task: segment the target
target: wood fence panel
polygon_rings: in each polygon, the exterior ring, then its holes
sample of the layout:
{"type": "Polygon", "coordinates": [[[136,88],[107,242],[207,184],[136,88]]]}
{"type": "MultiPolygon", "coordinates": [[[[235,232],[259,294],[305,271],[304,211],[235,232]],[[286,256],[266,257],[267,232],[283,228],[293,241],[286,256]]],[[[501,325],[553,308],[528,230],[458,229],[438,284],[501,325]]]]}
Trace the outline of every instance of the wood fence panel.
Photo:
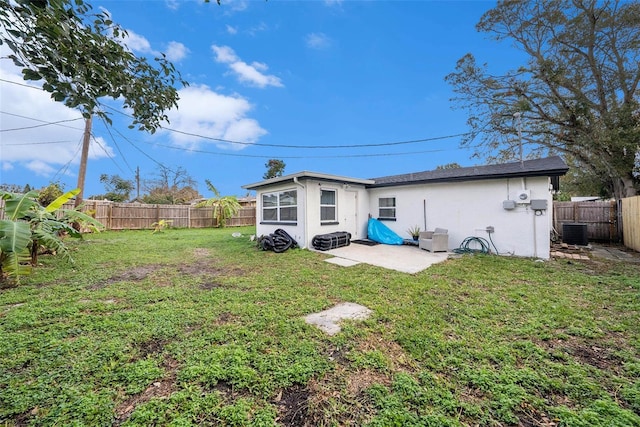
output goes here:
{"type": "Polygon", "coordinates": [[[178,228],[186,228],[190,227],[190,211],[191,207],[186,205],[157,205],[157,213],[156,217],[160,219],[157,220],[171,220],[171,226],[178,228]]]}
{"type": "Polygon", "coordinates": [[[621,199],[621,205],[623,229],[624,243],[625,246],[640,252],[640,196],[633,197],[621,199]]]}
{"type": "Polygon", "coordinates": [[[235,216],[231,218],[227,221],[227,226],[244,226],[255,225],[256,213],[256,207],[244,207],[246,208],[241,208],[235,216]]]}
{"type": "Polygon", "coordinates": [[[158,210],[157,205],[133,204],[115,203],[111,205],[111,212],[109,220],[109,229],[113,230],[134,229],[149,229],[153,227],[152,224],[160,219],[165,219],[158,217],[158,210]]]}
{"type": "Polygon", "coordinates": [[[618,242],[620,239],[620,231],[618,226],[617,213],[617,205],[615,201],[609,201],[607,202],[554,202],[554,227],[557,233],[562,236],[563,224],[570,223],[580,223],[587,224],[587,232],[589,241],[595,241],[618,242]]]}
{"type": "Polygon", "coordinates": [[[200,208],[191,208],[190,227],[195,228],[205,228],[214,227],[218,224],[213,217],[213,208],[209,207],[204,207],[200,208]]]}
{"type": "MultiPolygon", "coordinates": [[[[137,203],[117,203],[109,201],[93,200],[84,200],[83,205],[83,212],[87,213],[103,224],[107,230],[142,229],[153,229],[152,224],[160,220],[172,220],[171,226],[178,228],[209,228],[217,226],[217,222],[213,217],[213,208],[209,207],[196,208],[190,205],[152,205],[137,203]]],[[[256,207],[242,207],[236,215],[227,221],[227,226],[251,226],[255,224],[256,207]]],[[[4,200],[0,200],[0,219],[4,218],[4,200]]],[[[62,206],[63,209],[74,209],[74,203],[70,202],[62,206]]]]}

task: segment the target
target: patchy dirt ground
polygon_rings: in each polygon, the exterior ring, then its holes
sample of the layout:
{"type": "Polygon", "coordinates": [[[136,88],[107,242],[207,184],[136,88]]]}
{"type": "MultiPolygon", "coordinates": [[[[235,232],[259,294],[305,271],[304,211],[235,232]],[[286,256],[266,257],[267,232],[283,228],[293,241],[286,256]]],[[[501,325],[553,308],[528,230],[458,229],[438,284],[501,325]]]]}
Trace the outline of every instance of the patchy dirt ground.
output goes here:
{"type": "Polygon", "coordinates": [[[192,251],[196,259],[190,262],[175,266],[159,264],[151,264],[134,267],[114,275],[107,279],[90,287],[89,290],[99,290],[111,284],[126,281],[133,282],[142,281],[150,278],[156,286],[171,286],[170,274],[159,274],[164,270],[173,270],[180,274],[200,278],[201,280],[200,288],[204,290],[209,290],[224,286],[220,278],[232,276],[232,277],[243,276],[245,273],[242,269],[222,266],[216,263],[215,258],[211,258],[210,250],[205,248],[196,248],[192,251]]]}
{"type": "Polygon", "coordinates": [[[137,407],[149,401],[154,398],[165,398],[170,396],[176,389],[176,381],[178,368],[179,364],[176,360],[166,356],[162,366],[165,370],[165,376],[152,384],[141,393],[131,396],[116,407],[115,412],[116,418],[114,425],[118,426],[125,422],[131,415],[137,407]]]}

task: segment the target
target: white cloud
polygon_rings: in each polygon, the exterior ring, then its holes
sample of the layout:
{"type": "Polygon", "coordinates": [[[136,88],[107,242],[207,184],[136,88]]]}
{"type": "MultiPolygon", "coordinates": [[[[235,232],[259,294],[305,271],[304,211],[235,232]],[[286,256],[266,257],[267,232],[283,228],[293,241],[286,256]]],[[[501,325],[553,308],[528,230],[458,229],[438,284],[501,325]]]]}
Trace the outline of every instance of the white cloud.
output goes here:
{"type": "Polygon", "coordinates": [[[323,33],[311,33],[306,36],[306,43],[307,47],[314,49],[321,50],[329,48],[331,44],[331,39],[323,33]]]}
{"type": "Polygon", "coordinates": [[[226,46],[222,46],[212,45],[212,49],[216,55],[216,61],[223,63],[230,63],[235,62],[240,60],[236,55],[232,48],[226,46]]]}
{"type": "MultiPolygon", "coordinates": [[[[233,96],[223,95],[215,92],[205,85],[193,85],[179,91],[179,108],[171,110],[168,114],[171,129],[212,138],[250,143],[255,143],[259,138],[267,133],[255,119],[246,116],[252,110],[252,106],[246,99],[239,96],[233,96]]],[[[195,148],[203,144],[214,144],[217,148],[236,150],[242,150],[246,145],[226,143],[173,132],[161,131],[162,135],[167,133],[175,143],[184,147],[195,148]]]]}
{"type": "MultiPolygon", "coordinates": [[[[225,8],[225,13],[234,12],[240,12],[245,10],[249,7],[246,0],[224,0],[223,4],[225,8]]],[[[217,0],[211,0],[212,5],[217,0]]]]}
{"type": "Polygon", "coordinates": [[[57,171],[49,164],[41,160],[34,160],[29,162],[25,163],[25,167],[37,175],[47,177],[51,175],[57,171]]]}
{"type": "MultiPolygon", "coordinates": [[[[7,171],[12,170],[17,171],[21,168],[25,168],[39,175],[50,175],[50,177],[68,163],[77,164],[79,160],[79,149],[84,129],[84,121],[79,111],[68,108],[50,98],[50,94],[38,88],[25,87],[18,68],[6,60],[0,62],[0,78],[7,81],[0,81],[0,91],[2,95],[2,113],[0,113],[0,127],[3,131],[0,140],[0,150],[2,154],[2,170],[7,171]],[[65,121],[56,125],[47,125],[47,123],[65,121]]],[[[107,156],[101,148],[94,153],[95,158],[102,158],[107,156]]],[[[102,146],[113,155],[112,148],[102,141],[102,146]]],[[[3,46],[0,50],[0,56],[4,56],[8,53],[3,46]]],[[[37,86],[37,82],[28,82],[28,86],[37,86]]]]}
{"type": "Polygon", "coordinates": [[[171,41],[168,45],[165,53],[169,61],[173,62],[177,62],[183,59],[189,53],[189,49],[183,44],[179,42],[171,41]]]}
{"type": "Polygon", "coordinates": [[[261,23],[255,26],[250,28],[246,31],[249,35],[254,36],[258,33],[265,31],[267,31],[269,28],[266,23],[262,22],[261,23]]]}
{"type": "Polygon", "coordinates": [[[240,82],[246,83],[252,86],[263,88],[267,86],[284,87],[279,77],[273,75],[265,74],[269,67],[264,63],[256,62],[249,64],[241,60],[229,46],[222,46],[212,45],[212,49],[216,55],[215,59],[217,62],[227,64],[232,72],[234,73],[240,82]]]}
{"type": "Polygon", "coordinates": [[[227,33],[233,35],[237,34],[238,31],[237,28],[231,26],[227,24],[226,27],[227,33]]]}
{"type": "Polygon", "coordinates": [[[172,10],[176,10],[179,8],[180,4],[181,3],[177,0],[165,0],[166,7],[172,10]]]}
{"type": "Polygon", "coordinates": [[[144,37],[130,30],[127,30],[127,35],[125,35],[123,39],[123,43],[130,49],[134,52],[142,53],[145,54],[145,53],[158,54],[152,49],[148,40],[144,37]]]}

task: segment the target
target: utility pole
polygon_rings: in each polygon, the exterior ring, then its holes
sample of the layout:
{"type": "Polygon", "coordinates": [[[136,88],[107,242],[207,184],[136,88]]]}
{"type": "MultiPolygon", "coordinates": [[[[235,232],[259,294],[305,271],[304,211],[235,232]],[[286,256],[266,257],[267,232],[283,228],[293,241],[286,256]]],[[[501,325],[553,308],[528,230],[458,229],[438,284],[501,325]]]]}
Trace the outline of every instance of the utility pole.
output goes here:
{"type": "Polygon", "coordinates": [[[78,178],[77,186],[80,190],[75,200],[74,206],[77,207],[82,203],[85,184],[86,171],[88,158],[88,153],[89,149],[91,132],[92,124],[92,117],[93,116],[89,115],[85,122],[85,126],[83,138],[83,142],[81,156],[78,178]]]}
{"type": "Polygon", "coordinates": [[[139,202],[140,194],[140,173],[139,166],[137,166],[136,171],[136,202],[139,202]]]}

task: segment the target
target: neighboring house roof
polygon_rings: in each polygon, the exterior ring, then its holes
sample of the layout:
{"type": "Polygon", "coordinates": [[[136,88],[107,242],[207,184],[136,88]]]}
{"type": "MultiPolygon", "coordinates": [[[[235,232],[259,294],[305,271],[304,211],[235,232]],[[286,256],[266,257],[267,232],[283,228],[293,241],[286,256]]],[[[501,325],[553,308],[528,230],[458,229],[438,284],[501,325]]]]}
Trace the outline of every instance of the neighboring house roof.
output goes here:
{"type": "Polygon", "coordinates": [[[307,171],[303,171],[297,173],[273,178],[255,183],[242,186],[242,188],[250,190],[258,189],[262,187],[291,182],[293,183],[299,180],[310,179],[314,179],[322,181],[335,182],[340,182],[346,184],[352,184],[369,185],[374,184],[374,180],[353,178],[341,176],[320,173],[307,171]]]}
{"type": "Polygon", "coordinates": [[[360,184],[370,188],[428,183],[466,181],[505,178],[536,177],[541,176],[558,177],[566,174],[569,168],[559,156],[509,163],[426,171],[368,179],[359,179],[306,171],[274,178],[255,183],[242,186],[243,189],[254,190],[268,186],[311,178],[324,181],[339,182],[346,184],[360,184]]]}
{"type": "Polygon", "coordinates": [[[556,177],[566,174],[569,168],[559,156],[502,164],[467,167],[436,170],[374,178],[374,184],[367,186],[370,188],[428,183],[465,181],[491,179],[545,176],[556,177]]]}

